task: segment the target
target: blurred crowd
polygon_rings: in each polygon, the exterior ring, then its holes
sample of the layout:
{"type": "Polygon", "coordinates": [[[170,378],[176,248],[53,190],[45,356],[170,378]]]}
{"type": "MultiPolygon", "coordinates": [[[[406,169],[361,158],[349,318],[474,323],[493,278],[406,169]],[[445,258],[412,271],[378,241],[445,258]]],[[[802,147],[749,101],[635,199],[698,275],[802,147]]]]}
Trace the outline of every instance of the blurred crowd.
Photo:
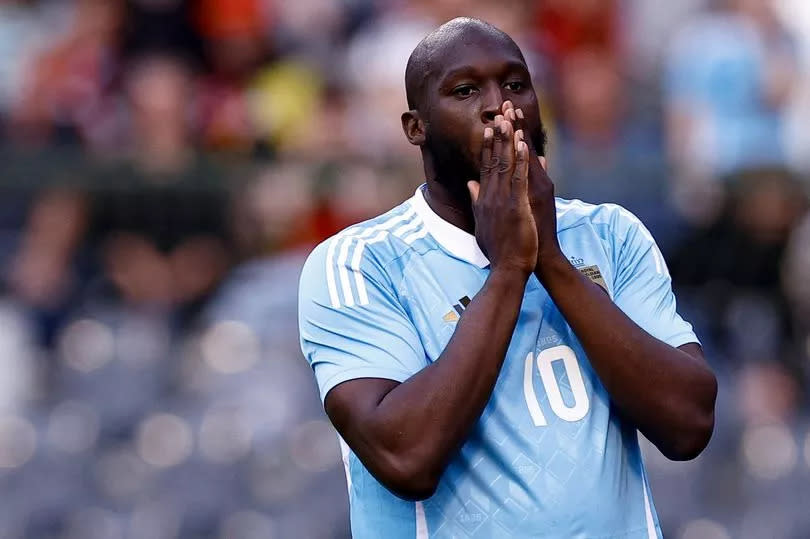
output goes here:
{"type": "Polygon", "coordinates": [[[0,0],[0,498],[0,538],[348,538],[347,505],[340,452],[297,344],[296,304],[298,272],[309,249],[342,227],[394,207],[424,181],[417,152],[401,135],[405,62],[416,43],[438,24],[460,14],[481,17],[513,35],[530,62],[550,139],[550,169],[561,197],[622,204],[646,222],[667,257],[682,314],[693,323],[720,382],[716,434],[708,450],[694,462],[672,464],[645,445],[652,484],[665,535],[685,539],[810,537],[810,213],[810,6],[802,0],[508,0],[0,0]]]}

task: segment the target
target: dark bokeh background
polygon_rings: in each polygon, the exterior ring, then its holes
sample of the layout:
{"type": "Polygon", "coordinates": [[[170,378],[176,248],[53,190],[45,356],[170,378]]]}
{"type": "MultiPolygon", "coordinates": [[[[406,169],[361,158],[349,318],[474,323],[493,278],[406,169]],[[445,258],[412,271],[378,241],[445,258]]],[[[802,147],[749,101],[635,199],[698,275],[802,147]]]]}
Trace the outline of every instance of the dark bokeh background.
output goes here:
{"type": "Polygon", "coordinates": [[[515,36],[530,61],[552,141],[550,163],[560,196],[622,203],[648,224],[668,259],[682,313],[693,322],[720,381],[716,433],[708,450],[693,463],[670,463],[645,444],[649,472],[665,535],[681,539],[810,538],[810,426],[808,382],[810,347],[810,217],[807,212],[810,162],[810,4],[803,0],[557,0],[539,1],[417,0],[0,0],[0,538],[347,538],[347,500],[336,437],[323,414],[308,367],[298,352],[296,314],[297,276],[308,249],[340,228],[393,207],[423,181],[417,150],[407,144],[399,128],[405,60],[417,41],[438,24],[461,13],[483,17],[515,36]]]}

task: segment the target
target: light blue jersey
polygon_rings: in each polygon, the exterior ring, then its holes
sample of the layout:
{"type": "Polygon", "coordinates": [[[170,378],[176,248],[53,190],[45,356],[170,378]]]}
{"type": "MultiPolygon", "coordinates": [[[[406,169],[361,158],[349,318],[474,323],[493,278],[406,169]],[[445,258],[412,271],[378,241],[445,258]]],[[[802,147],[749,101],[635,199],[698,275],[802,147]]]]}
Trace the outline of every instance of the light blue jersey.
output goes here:
{"type": "MultiPolygon", "coordinates": [[[[636,429],[619,418],[580,343],[535,276],[528,281],[517,325],[491,399],[462,449],[446,469],[435,495],[423,502],[404,501],[386,490],[368,471],[348,447],[342,442],[350,497],[352,530],[354,538],[509,538],[532,537],[567,538],[653,538],[662,536],[642,464],[636,429]]],[[[468,302],[481,289],[489,273],[488,262],[472,236],[443,220],[427,206],[421,187],[412,198],[382,216],[349,228],[316,247],[305,265],[300,282],[299,317],[302,350],[314,370],[322,398],[335,386],[350,379],[374,377],[402,382],[439,358],[468,302]]],[[[614,302],[647,332],[674,347],[697,341],[690,325],[677,314],[668,271],[651,234],[632,214],[617,205],[596,205],[556,199],[559,243],[573,264],[608,291],[614,302]]]]}

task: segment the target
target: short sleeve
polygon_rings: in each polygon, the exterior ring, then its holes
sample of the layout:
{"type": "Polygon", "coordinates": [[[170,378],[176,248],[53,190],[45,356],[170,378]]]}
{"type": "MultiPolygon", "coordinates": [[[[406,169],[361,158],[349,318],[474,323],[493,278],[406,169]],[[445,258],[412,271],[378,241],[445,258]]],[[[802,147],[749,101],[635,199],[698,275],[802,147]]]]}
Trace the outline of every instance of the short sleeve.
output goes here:
{"type": "Polygon", "coordinates": [[[338,256],[336,245],[348,241],[338,237],[327,241],[316,248],[305,263],[299,284],[299,333],[302,352],[314,371],[322,401],[332,388],[345,381],[360,378],[383,378],[403,382],[428,364],[426,356],[416,329],[398,299],[393,284],[380,263],[360,241],[346,246],[354,249],[352,257],[338,256]]]}
{"type": "Polygon", "coordinates": [[[614,301],[631,319],[646,331],[658,339],[674,347],[694,342],[700,343],[691,326],[677,313],[675,296],[672,290],[671,278],[664,259],[651,234],[638,219],[626,210],[621,208],[618,228],[624,232],[618,235],[623,238],[616,246],[615,261],[616,267],[613,293],[614,301]]]}

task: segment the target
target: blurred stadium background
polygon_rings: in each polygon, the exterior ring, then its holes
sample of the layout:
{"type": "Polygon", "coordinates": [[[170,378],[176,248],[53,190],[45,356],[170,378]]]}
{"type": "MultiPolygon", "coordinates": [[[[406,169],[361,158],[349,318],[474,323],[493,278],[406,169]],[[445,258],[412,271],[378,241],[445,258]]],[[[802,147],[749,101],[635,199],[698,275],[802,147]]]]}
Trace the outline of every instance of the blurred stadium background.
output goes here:
{"type": "Polygon", "coordinates": [[[419,39],[437,24],[462,13],[487,19],[514,36],[530,60],[552,141],[550,161],[560,196],[622,203],[647,222],[668,258],[682,313],[694,323],[721,382],[716,431],[709,449],[693,463],[670,463],[648,447],[647,460],[657,506],[667,538],[810,538],[810,423],[808,392],[810,357],[810,69],[810,4],[803,0],[555,0],[541,1],[413,0],[0,0],[0,537],[9,539],[348,538],[347,500],[336,438],[324,415],[308,368],[297,349],[296,277],[310,247],[344,226],[398,204],[423,180],[417,152],[400,134],[405,59],[419,39]]]}

